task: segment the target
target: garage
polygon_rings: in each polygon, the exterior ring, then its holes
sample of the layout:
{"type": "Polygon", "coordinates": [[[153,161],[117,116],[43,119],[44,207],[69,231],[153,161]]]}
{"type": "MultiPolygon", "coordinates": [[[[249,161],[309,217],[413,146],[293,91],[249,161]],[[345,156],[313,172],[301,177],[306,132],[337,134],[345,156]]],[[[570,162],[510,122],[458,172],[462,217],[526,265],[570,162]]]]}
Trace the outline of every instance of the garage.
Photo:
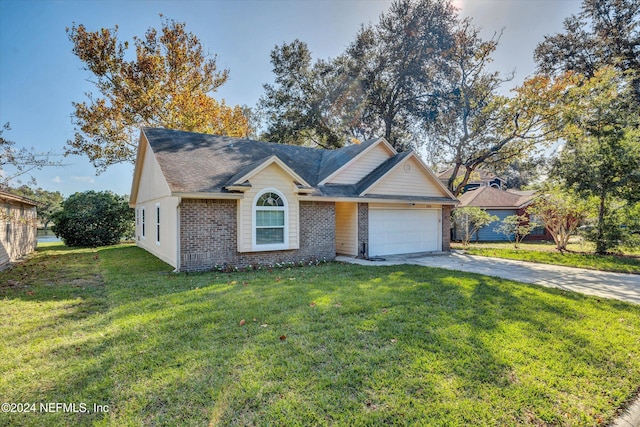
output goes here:
{"type": "Polygon", "coordinates": [[[369,208],[369,257],[375,256],[396,254],[437,251],[441,250],[440,209],[391,209],[369,208]]]}

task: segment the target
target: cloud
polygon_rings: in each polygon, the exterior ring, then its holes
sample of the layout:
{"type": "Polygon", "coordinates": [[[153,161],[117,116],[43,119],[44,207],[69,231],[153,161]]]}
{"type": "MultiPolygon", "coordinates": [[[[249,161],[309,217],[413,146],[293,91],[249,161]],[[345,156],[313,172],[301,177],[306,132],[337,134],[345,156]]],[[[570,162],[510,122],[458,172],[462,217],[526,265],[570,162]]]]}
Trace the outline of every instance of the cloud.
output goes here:
{"type": "Polygon", "coordinates": [[[56,176],[52,179],[52,183],[53,182],[58,184],[62,182],[62,178],[61,180],[60,176],[56,176]]]}
{"type": "Polygon", "coordinates": [[[79,182],[88,183],[92,184],[95,183],[95,179],[91,176],[72,176],[72,179],[79,182]]]}

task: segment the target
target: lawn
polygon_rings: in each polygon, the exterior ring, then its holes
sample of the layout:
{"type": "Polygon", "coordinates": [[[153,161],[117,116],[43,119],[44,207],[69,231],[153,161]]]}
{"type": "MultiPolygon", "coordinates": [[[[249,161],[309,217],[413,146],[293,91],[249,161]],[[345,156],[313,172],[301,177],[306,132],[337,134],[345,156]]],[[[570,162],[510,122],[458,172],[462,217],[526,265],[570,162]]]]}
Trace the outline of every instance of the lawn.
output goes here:
{"type": "Polygon", "coordinates": [[[169,266],[133,246],[119,246],[93,250],[78,250],[50,244],[25,263],[0,274],[0,314],[4,332],[0,349],[0,394],[3,402],[37,403],[36,413],[0,413],[0,425],[357,425],[540,426],[544,425],[595,426],[608,423],[637,392],[640,381],[640,306],[476,275],[414,266],[370,267],[332,263],[318,266],[237,273],[174,274],[169,266]],[[40,403],[76,403],[76,412],[42,412],[40,403]]]}
{"type": "Polygon", "coordinates": [[[558,253],[553,243],[535,243],[529,242],[520,244],[518,249],[514,249],[514,244],[501,242],[489,242],[487,243],[472,243],[466,248],[458,243],[452,244],[452,248],[462,250],[471,255],[475,255],[510,259],[542,263],[614,272],[640,274],[640,254],[630,250],[623,255],[598,255],[588,252],[588,246],[576,243],[568,245],[569,252],[558,253]]]}

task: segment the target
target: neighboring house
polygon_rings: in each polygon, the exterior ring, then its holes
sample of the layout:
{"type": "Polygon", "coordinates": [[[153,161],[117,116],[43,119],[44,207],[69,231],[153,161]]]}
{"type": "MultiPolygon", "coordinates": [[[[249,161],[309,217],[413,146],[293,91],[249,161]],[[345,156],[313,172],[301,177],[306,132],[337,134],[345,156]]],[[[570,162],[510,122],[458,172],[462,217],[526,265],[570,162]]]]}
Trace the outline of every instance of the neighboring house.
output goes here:
{"type": "MultiPolygon", "coordinates": [[[[506,181],[493,173],[481,168],[479,168],[472,172],[469,182],[464,187],[463,192],[480,187],[491,187],[499,189],[506,189],[506,181]]],[[[452,174],[455,168],[451,167],[446,170],[438,173],[438,179],[442,182],[445,187],[448,185],[448,181],[452,174]]],[[[457,178],[462,179],[465,173],[465,168],[460,168],[457,174],[457,178]]]]}
{"type": "MultiPolygon", "coordinates": [[[[489,214],[498,216],[499,220],[492,223],[482,228],[473,236],[472,241],[509,241],[508,236],[498,233],[494,230],[505,217],[512,215],[527,215],[526,209],[534,200],[536,196],[534,191],[501,190],[491,187],[486,186],[468,191],[459,196],[460,203],[457,208],[469,206],[474,206],[486,210],[489,214]]],[[[535,228],[525,240],[553,240],[544,227],[540,226],[535,228]]],[[[454,225],[453,232],[453,240],[461,240],[461,233],[454,225]]]]}
{"type": "Polygon", "coordinates": [[[36,228],[37,216],[36,209],[37,203],[29,199],[2,191],[0,191],[0,268],[11,262],[18,260],[21,257],[34,251],[37,243],[37,226],[36,228]]]}
{"type": "Polygon", "coordinates": [[[381,138],[334,150],[327,150],[154,128],[143,128],[140,137],[129,205],[135,208],[137,244],[181,271],[209,270],[221,266],[243,266],[281,262],[297,262],[313,259],[332,259],[338,254],[366,257],[405,253],[449,250],[450,211],[457,201],[413,151],[397,153],[387,141],[381,138]]]}

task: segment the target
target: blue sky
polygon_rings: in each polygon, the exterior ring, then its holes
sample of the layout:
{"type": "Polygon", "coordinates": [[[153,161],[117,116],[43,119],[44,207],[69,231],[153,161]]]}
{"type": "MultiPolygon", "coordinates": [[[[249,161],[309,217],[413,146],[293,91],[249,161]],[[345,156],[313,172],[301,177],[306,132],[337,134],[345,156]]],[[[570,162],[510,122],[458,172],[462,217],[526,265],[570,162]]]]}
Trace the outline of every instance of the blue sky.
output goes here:
{"type": "MultiPolygon", "coordinates": [[[[186,23],[188,30],[197,35],[208,53],[217,54],[219,67],[230,69],[230,80],[213,96],[225,99],[228,105],[242,104],[253,107],[262,93],[262,85],[273,80],[268,56],[275,45],[299,39],[307,42],[315,58],[336,57],[351,42],[360,25],[377,22],[379,15],[388,9],[391,0],[208,0],[119,1],[19,0],[0,0],[0,125],[10,121],[12,130],[3,135],[21,147],[34,147],[41,152],[51,150],[61,153],[67,140],[73,137],[72,102],[85,100],[85,92],[95,90],[87,80],[92,76],[81,69],[82,64],[72,53],[65,29],[75,23],[84,25],[91,31],[119,26],[119,38],[130,41],[133,35],[142,36],[149,27],[160,28],[160,15],[186,23]]],[[[487,35],[505,28],[501,43],[494,57],[494,68],[506,72],[516,70],[515,85],[534,72],[533,50],[545,35],[561,31],[563,18],[580,11],[580,0],[454,0],[462,16],[471,16],[487,35]]],[[[33,173],[39,186],[52,191],[60,191],[67,196],[77,191],[94,190],[112,190],[119,194],[129,194],[133,169],[132,165],[117,165],[98,175],[86,158],[73,156],[62,159],[66,166],[45,169],[33,173]]]]}

